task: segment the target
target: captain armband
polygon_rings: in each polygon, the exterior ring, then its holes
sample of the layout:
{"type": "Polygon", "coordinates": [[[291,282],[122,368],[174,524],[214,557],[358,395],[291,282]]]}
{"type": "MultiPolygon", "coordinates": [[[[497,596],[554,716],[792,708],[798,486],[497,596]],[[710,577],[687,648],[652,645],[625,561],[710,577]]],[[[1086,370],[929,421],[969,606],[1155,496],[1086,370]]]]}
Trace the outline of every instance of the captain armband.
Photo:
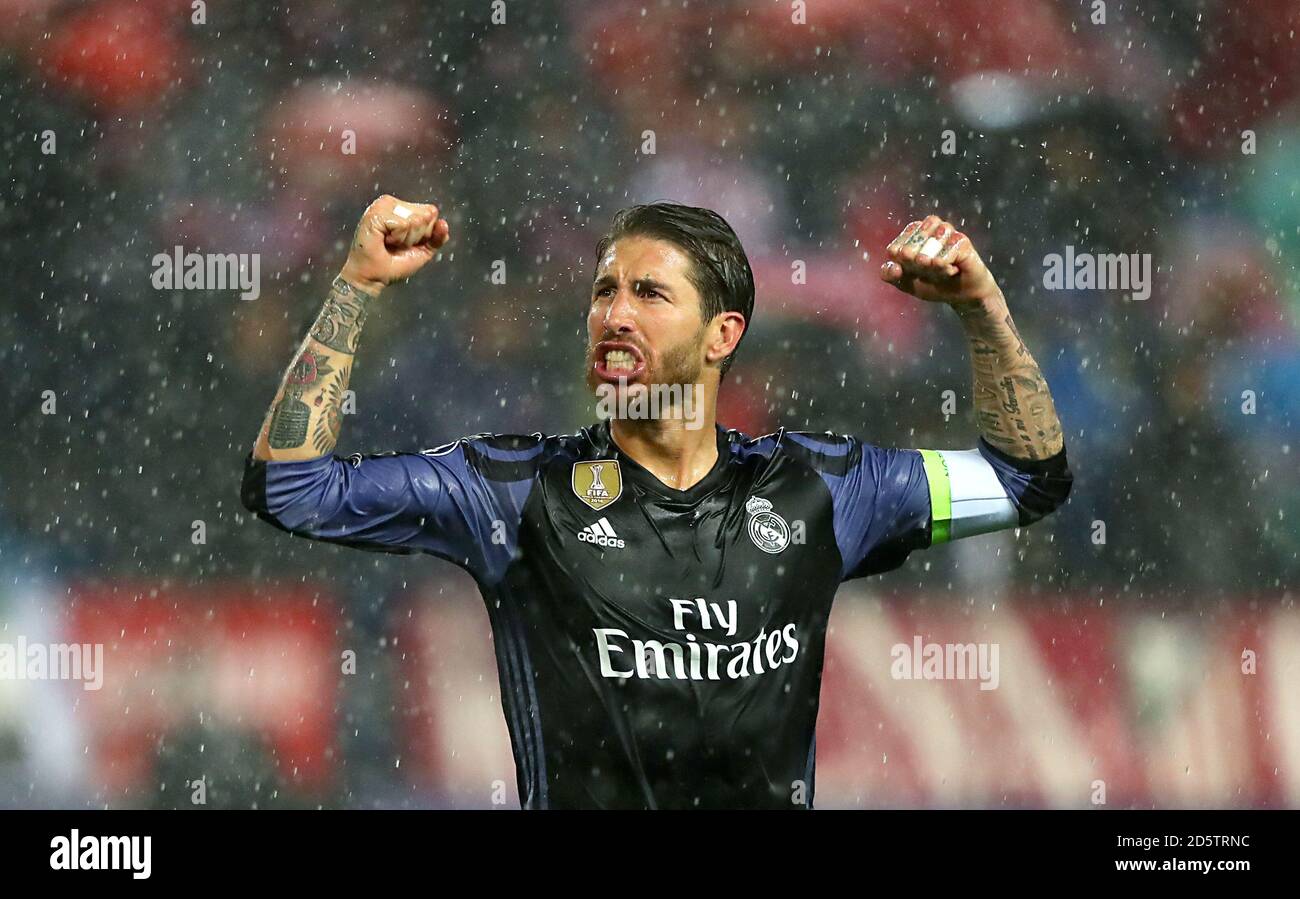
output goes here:
{"type": "Polygon", "coordinates": [[[929,486],[931,506],[931,546],[937,545],[948,541],[1020,526],[1020,515],[1016,504],[1004,488],[994,468],[977,449],[965,450],[920,450],[929,486]]]}

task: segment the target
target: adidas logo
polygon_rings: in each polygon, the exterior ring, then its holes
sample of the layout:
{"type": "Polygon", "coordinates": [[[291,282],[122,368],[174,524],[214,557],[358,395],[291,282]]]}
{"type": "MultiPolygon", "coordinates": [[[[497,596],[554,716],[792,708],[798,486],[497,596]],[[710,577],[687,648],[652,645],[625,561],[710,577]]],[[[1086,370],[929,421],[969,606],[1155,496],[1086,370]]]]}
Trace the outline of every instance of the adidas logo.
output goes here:
{"type": "Polygon", "coordinates": [[[607,518],[603,517],[600,520],[584,528],[577,534],[579,541],[590,543],[604,547],[615,548],[625,548],[625,541],[618,537],[607,518]]]}

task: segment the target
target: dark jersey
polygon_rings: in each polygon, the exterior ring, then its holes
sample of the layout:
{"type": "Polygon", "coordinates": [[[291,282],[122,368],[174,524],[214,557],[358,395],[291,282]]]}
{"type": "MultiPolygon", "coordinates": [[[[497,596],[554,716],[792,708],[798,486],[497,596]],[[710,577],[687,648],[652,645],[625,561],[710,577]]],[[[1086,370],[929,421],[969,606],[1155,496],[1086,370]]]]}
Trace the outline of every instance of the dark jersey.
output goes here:
{"type": "Polygon", "coordinates": [[[814,787],[815,732],[826,629],[833,598],[841,581],[894,569],[914,550],[951,535],[963,491],[949,482],[951,469],[982,465],[997,497],[966,497],[988,519],[991,501],[1006,505],[1017,525],[1039,518],[1063,500],[1070,480],[1063,453],[1049,461],[1025,464],[984,445],[949,466],[937,452],[878,448],[838,435],[783,431],[759,438],[717,428],[719,460],[703,480],[686,490],[671,489],[617,448],[604,422],[564,436],[476,436],[420,453],[322,457],[304,462],[247,462],[243,502],[263,519],[297,534],[366,549],[434,554],[466,568],[480,587],[490,617],[521,802],[525,808],[787,808],[811,805],[814,787]]]}

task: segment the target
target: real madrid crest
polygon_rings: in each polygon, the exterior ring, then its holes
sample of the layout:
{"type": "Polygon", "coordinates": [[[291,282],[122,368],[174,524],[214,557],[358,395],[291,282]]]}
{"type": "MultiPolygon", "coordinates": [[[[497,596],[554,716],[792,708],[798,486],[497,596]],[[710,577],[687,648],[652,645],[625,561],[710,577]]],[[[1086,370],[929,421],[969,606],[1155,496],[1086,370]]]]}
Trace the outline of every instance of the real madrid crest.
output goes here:
{"type": "Polygon", "coordinates": [[[773,554],[782,552],[790,543],[790,530],[785,520],[778,514],[772,511],[772,504],[769,500],[759,497],[751,497],[746,503],[746,509],[749,514],[748,533],[753,543],[766,553],[773,554]]]}
{"type": "Polygon", "coordinates": [[[575,462],[572,470],[571,483],[574,494],[592,509],[600,510],[616,501],[622,493],[621,473],[618,460],[602,460],[575,462]]]}

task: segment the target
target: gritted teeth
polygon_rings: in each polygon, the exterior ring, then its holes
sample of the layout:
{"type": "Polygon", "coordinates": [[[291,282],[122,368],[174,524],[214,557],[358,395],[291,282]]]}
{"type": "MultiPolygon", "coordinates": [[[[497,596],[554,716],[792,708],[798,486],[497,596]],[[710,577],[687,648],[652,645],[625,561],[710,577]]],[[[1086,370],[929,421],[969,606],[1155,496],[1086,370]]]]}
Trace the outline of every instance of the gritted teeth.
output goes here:
{"type": "Polygon", "coordinates": [[[630,352],[626,350],[613,349],[606,352],[604,359],[606,368],[611,371],[632,371],[636,365],[636,357],[630,352]]]}

